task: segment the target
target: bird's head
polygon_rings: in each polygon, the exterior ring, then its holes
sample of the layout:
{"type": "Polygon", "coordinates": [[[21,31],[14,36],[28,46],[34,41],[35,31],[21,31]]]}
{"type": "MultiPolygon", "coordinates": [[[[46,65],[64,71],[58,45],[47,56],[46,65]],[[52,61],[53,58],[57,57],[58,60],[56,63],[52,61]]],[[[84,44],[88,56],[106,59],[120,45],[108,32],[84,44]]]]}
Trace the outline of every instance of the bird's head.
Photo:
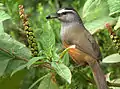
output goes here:
{"type": "Polygon", "coordinates": [[[61,8],[63,9],[59,9],[56,13],[48,15],[46,18],[47,19],[55,19],[56,18],[62,22],[70,22],[77,21],[81,21],[81,20],[76,10],[72,8],[61,8]]]}

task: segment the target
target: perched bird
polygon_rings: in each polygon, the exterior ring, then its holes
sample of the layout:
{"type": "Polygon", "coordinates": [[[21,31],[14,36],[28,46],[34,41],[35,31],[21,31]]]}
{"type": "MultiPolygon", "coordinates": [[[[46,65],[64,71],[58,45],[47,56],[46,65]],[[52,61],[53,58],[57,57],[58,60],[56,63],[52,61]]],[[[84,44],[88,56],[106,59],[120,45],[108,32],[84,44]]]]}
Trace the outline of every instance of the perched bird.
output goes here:
{"type": "Polygon", "coordinates": [[[94,78],[97,86],[98,88],[99,89],[108,89],[108,87],[103,73],[100,67],[99,63],[100,57],[101,59],[101,54],[99,48],[99,47],[96,42],[92,36],[86,29],[84,26],[82,21],[79,15],[75,9],[71,8],[61,8],[63,9],[59,9],[55,14],[51,14],[46,17],[48,19],[55,19],[55,18],[59,20],[60,20],[61,24],[61,33],[60,31],[61,39],[63,44],[66,48],[70,46],[75,45],[75,48],[72,48],[68,51],[70,56],[71,56],[74,62],[80,65],[83,65],[88,64],[90,67],[93,73],[94,78]]]}

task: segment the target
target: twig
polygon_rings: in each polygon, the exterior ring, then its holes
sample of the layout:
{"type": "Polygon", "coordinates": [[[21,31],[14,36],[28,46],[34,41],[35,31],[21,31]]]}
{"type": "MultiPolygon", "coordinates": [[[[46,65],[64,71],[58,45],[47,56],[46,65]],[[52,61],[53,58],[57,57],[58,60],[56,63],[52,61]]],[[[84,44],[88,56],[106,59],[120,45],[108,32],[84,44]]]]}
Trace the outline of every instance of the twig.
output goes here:
{"type": "MultiPolygon", "coordinates": [[[[29,60],[20,56],[15,55],[13,51],[11,54],[8,50],[0,48],[0,50],[10,55],[10,56],[14,56],[14,58],[25,61],[26,62],[30,61],[29,60]]],[[[39,66],[40,67],[44,67],[50,69],[54,69],[52,68],[51,68],[50,64],[45,62],[45,63],[39,66]]]]}
{"type": "Polygon", "coordinates": [[[20,56],[18,56],[13,53],[11,54],[8,50],[0,48],[0,50],[5,52],[11,56],[14,56],[16,58],[21,59],[27,62],[28,62],[28,59],[24,58],[20,56]]]}
{"type": "Polygon", "coordinates": [[[0,48],[0,50],[5,52],[11,56],[13,55],[10,53],[8,53],[10,52],[4,49],[0,48]]]}

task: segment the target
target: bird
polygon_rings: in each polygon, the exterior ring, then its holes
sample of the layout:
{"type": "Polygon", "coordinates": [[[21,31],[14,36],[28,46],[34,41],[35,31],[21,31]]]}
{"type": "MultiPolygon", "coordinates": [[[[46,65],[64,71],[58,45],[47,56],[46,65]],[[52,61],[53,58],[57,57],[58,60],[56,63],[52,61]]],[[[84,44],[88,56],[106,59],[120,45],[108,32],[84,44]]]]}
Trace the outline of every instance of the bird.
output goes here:
{"type": "Polygon", "coordinates": [[[58,19],[61,23],[61,29],[60,34],[62,43],[65,48],[67,48],[73,45],[75,45],[75,48],[70,48],[68,52],[71,57],[76,64],[81,65],[89,65],[92,71],[94,79],[96,83],[98,89],[108,89],[107,83],[103,72],[100,66],[99,60],[101,59],[101,55],[99,47],[95,40],[88,30],[86,29],[82,20],[78,13],[74,8],[68,7],[66,8],[61,8],[54,13],[47,16],[46,19],[58,19]]]}

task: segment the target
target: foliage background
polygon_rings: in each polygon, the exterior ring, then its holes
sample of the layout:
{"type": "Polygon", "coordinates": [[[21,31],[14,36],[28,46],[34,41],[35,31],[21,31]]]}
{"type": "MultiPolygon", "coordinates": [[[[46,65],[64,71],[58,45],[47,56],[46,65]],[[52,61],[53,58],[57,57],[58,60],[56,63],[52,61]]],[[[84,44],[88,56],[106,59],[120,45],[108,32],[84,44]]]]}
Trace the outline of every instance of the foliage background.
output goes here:
{"type": "MultiPolygon", "coordinates": [[[[91,71],[88,66],[84,67],[80,67],[75,64],[71,60],[67,52],[57,65],[57,61],[59,61],[59,55],[63,50],[59,34],[60,30],[60,22],[56,20],[54,21],[47,21],[45,17],[49,14],[55,12],[58,8],[63,7],[73,7],[77,10],[83,21],[85,26],[93,35],[98,43],[100,47],[102,55],[102,59],[101,65],[103,70],[106,75],[107,81],[111,82],[109,83],[118,83],[118,86],[120,86],[120,56],[117,49],[116,49],[114,44],[111,39],[107,29],[106,30],[105,24],[108,23],[111,25],[117,35],[120,36],[120,30],[119,32],[120,23],[120,19],[119,15],[120,9],[120,0],[0,0],[0,89],[57,89],[96,89],[92,75],[91,71]],[[22,24],[19,14],[19,10],[18,6],[21,4],[24,5],[25,12],[28,16],[30,25],[34,31],[38,45],[39,51],[39,57],[32,58],[30,50],[24,45],[28,45],[26,36],[25,35],[22,24]],[[46,62],[50,63],[55,70],[50,69],[42,66],[42,63],[37,64],[41,66],[34,66],[38,59],[42,60],[46,62]],[[25,59],[31,60],[28,62],[26,62],[25,59]],[[33,83],[38,80],[37,84],[33,83]],[[60,71],[64,72],[62,75],[60,71]],[[11,72],[12,74],[14,76],[11,76],[11,72]],[[72,79],[70,78],[72,74],[72,79]],[[31,88],[32,83],[33,87],[31,88]]],[[[114,87],[110,84],[111,89],[120,89],[119,87],[114,87]]]]}

